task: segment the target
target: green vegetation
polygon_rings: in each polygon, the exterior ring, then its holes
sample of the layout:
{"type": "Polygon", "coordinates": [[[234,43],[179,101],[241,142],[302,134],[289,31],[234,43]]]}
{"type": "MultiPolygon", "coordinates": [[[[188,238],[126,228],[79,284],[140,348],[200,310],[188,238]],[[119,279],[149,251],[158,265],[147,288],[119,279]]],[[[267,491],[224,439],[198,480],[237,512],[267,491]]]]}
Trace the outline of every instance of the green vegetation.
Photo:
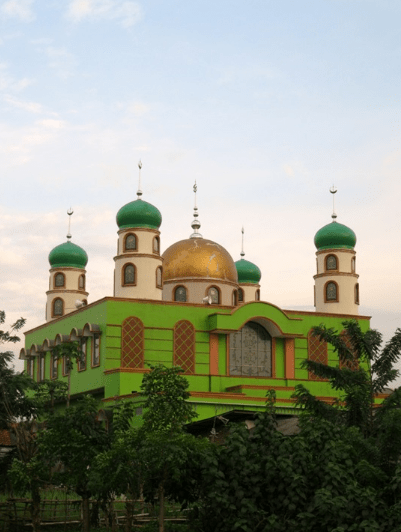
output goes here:
{"type": "MultiPolygon", "coordinates": [[[[274,407],[275,393],[269,390],[265,411],[255,416],[255,427],[249,431],[243,424],[233,425],[223,445],[214,445],[207,439],[197,438],[185,432],[185,425],[197,416],[189,401],[188,384],[180,369],[156,366],[144,375],[141,392],[144,398],[143,423],[139,429],[134,426],[135,404],[129,401],[119,401],[110,412],[103,411],[92,397],[87,397],[63,410],[54,411],[54,397],[65,395],[65,390],[46,383],[29,398],[25,393],[33,388],[30,380],[9,370],[9,354],[0,354],[0,386],[6,405],[1,414],[2,423],[16,431],[18,438],[17,453],[8,474],[14,493],[28,494],[33,501],[30,507],[31,519],[35,532],[40,530],[40,501],[45,497],[43,489],[63,483],[66,491],[59,497],[60,503],[70,496],[82,498],[83,530],[111,530],[123,527],[126,532],[137,529],[152,532],[331,532],[399,532],[401,519],[401,392],[398,388],[379,405],[374,398],[399,375],[394,366],[401,354],[401,330],[382,348],[381,334],[371,330],[363,332],[355,321],[344,322],[345,334],[323,327],[315,328],[314,334],[332,345],[339,356],[338,368],[305,360],[304,367],[330,383],[340,394],[339,400],[332,404],[324,403],[312,395],[305,386],[297,386],[295,394],[301,411],[298,434],[284,437],[277,429],[274,407]],[[166,520],[173,503],[179,504],[189,518],[189,523],[173,523],[166,520]],[[138,524],[135,519],[138,513],[148,517],[150,512],[156,521],[138,524]],[[43,427],[37,420],[38,415],[47,420],[43,427]]],[[[0,331],[0,339],[8,342],[10,337],[0,331]]]]}

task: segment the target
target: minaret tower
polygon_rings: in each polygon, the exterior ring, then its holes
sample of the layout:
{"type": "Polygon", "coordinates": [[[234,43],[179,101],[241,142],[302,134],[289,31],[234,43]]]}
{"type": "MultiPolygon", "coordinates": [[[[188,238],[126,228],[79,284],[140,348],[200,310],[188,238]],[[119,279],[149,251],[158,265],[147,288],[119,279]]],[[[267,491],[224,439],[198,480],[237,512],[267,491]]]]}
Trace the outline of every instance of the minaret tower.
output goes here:
{"type": "Polygon", "coordinates": [[[323,227],[316,233],[314,241],[317,249],[316,255],[317,259],[317,273],[314,277],[315,283],[315,306],[317,312],[354,315],[358,315],[359,297],[359,290],[358,275],[356,271],[356,253],[354,249],[356,242],[356,235],[350,228],[337,222],[334,199],[337,191],[334,186],[329,190],[333,196],[333,207],[332,222],[323,227]]]}
{"type": "Polygon", "coordinates": [[[120,298],[128,298],[158,300],[162,299],[163,276],[162,271],[163,259],[160,254],[160,233],[159,229],[162,219],[161,214],[157,208],[142,200],[141,179],[142,164],[140,160],[138,164],[139,172],[139,181],[137,193],[137,199],[123,206],[117,213],[117,224],[119,228],[118,234],[117,255],[114,259],[115,263],[114,280],[114,296],[120,298]]]}
{"type": "Polygon", "coordinates": [[[238,275],[238,282],[239,286],[238,295],[238,303],[241,304],[252,301],[256,301],[260,300],[260,287],[261,271],[255,264],[244,259],[245,254],[244,249],[244,228],[243,226],[241,232],[242,234],[241,259],[235,262],[238,275]]]}
{"type": "Polygon", "coordinates": [[[50,253],[48,258],[50,265],[49,290],[45,293],[47,294],[46,315],[46,321],[50,321],[72,312],[87,304],[88,291],[86,293],[86,272],[85,268],[88,261],[88,257],[84,249],[71,242],[71,218],[73,211],[71,208],[67,213],[69,218],[67,240],[68,241],[54,248],[50,253]]]}

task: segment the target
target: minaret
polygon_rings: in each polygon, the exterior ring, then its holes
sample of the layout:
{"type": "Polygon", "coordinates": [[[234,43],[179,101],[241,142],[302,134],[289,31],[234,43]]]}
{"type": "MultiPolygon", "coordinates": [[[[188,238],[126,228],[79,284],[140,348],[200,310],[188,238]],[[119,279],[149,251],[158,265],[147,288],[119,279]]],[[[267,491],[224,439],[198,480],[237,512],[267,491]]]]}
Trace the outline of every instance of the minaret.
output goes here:
{"type": "Polygon", "coordinates": [[[47,294],[46,315],[46,321],[50,321],[72,312],[87,304],[88,291],[86,293],[86,271],[85,269],[88,259],[86,252],[82,248],[71,242],[71,217],[74,211],[70,208],[67,212],[68,216],[68,225],[67,242],[55,247],[49,254],[50,271],[49,284],[49,290],[45,293],[47,294]]]}
{"type": "Polygon", "coordinates": [[[332,222],[323,227],[316,233],[314,241],[317,249],[316,255],[317,259],[317,273],[314,277],[315,282],[314,295],[316,311],[320,312],[337,314],[358,315],[359,291],[358,275],[356,271],[356,253],[354,249],[356,242],[356,235],[350,228],[337,222],[337,216],[335,212],[335,204],[334,200],[337,190],[334,186],[329,190],[333,197],[333,207],[332,222]]]}
{"type": "Polygon", "coordinates": [[[162,219],[160,212],[156,207],[142,200],[141,179],[142,164],[140,160],[138,164],[139,172],[139,178],[137,194],[137,199],[123,206],[117,213],[117,224],[119,228],[118,235],[117,254],[114,258],[115,263],[114,280],[114,296],[120,298],[127,298],[161,300],[163,283],[162,267],[163,259],[160,254],[160,233],[159,229],[162,219]]]}
{"type": "Polygon", "coordinates": [[[260,286],[261,272],[259,268],[253,263],[244,259],[245,254],[244,249],[244,227],[241,228],[242,237],[241,254],[240,252],[241,259],[235,263],[238,275],[238,282],[239,286],[238,295],[238,303],[241,304],[252,301],[256,301],[260,300],[260,286]]]}

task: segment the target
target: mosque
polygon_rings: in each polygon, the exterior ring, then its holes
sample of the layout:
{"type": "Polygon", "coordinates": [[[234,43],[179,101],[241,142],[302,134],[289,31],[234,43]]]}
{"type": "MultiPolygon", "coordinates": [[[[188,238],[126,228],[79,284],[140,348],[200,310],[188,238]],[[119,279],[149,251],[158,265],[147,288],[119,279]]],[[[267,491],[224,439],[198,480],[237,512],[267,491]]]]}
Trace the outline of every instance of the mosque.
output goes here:
{"type": "Polygon", "coordinates": [[[296,412],[293,396],[296,384],[302,383],[321,399],[331,402],[335,395],[328,382],[302,368],[301,363],[306,358],[334,365],[339,365],[338,357],[327,344],[312,336],[311,327],[321,324],[341,330],[344,319],[356,318],[364,331],[369,328],[369,317],[358,316],[359,287],[356,269],[355,232],[337,221],[334,212],[331,221],[315,234],[316,266],[314,293],[315,312],[284,310],[271,303],[260,300],[261,272],[258,266],[244,258],[243,245],[240,259],[236,263],[225,248],[201,235],[195,191],[194,220],[190,237],[177,242],[161,253],[161,214],[157,208],[143,200],[140,181],[136,199],[121,207],[117,214],[117,253],[114,259],[114,295],[90,303],[86,285],[86,265],[89,259],[83,248],[72,242],[69,229],[66,241],[53,249],[49,255],[50,271],[46,305],[46,322],[27,332],[25,345],[20,354],[26,370],[35,380],[52,379],[68,380],[68,364],[51,356],[53,347],[65,342],[78,341],[82,350],[82,359],[72,368],[69,381],[71,400],[89,392],[106,406],[122,398],[129,398],[137,403],[137,416],[142,414],[142,399],[139,393],[142,377],[155,364],[180,366],[189,383],[189,391],[201,421],[220,415],[247,414],[263,409],[267,390],[276,390],[278,414],[292,414],[296,412]]]}

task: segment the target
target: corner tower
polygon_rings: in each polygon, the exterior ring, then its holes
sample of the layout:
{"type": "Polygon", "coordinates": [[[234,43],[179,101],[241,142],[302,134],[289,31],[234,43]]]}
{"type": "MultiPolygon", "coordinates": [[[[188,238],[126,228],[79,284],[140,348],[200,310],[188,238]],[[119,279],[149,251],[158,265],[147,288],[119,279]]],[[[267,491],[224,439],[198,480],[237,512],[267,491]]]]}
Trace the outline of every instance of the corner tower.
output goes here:
{"type": "Polygon", "coordinates": [[[257,265],[244,259],[245,254],[244,251],[244,228],[242,228],[242,246],[240,255],[241,259],[235,262],[236,269],[237,269],[239,289],[238,292],[238,303],[241,304],[253,301],[260,301],[260,286],[261,272],[257,265]]]}
{"type": "Polygon", "coordinates": [[[88,261],[87,253],[79,246],[71,242],[70,223],[73,212],[71,209],[67,213],[69,216],[69,227],[67,237],[67,242],[55,247],[50,253],[48,259],[50,264],[49,289],[46,293],[47,297],[46,312],[46,321],[50,321],[57,318],[74,311],[78,308],[87,304],[88,291],[86,293],[86,272],[85,268],[88,261]]]}
{"type": "Polygon", "coordinates": [[[159,228],[162,221],[161,213],[157,208],[141,199],[142,194],[141,185],[141,173],[142,163],[139,161],[139,184],[137,194],[137,199],[125,205],[118,211],[116,219],[119,228],[118,233],[117,254],[114,258],[115,263],[114,280],[114,296],[122,298],[132,298],[156,300],[162,300],[163,274],[162,269],[163,259],[160,254],[160,233],[159,228]]]}
{"type": "Polygon", "coordinates": [[[356,242],[356,235],[352,229],[336,221],[337,216],[334,211],[334,195],[337,190],[333,187],[329,190],[333,195],[333,221],[323,227],[316,233],[314,241],[317,249],[316,255],[317,259],[317,272],[314,277],[315,283],[314,303],[317,312],[358,315],[359,291],[358,275],[356,271],[356,253],[354,249],[356,242]]]}

